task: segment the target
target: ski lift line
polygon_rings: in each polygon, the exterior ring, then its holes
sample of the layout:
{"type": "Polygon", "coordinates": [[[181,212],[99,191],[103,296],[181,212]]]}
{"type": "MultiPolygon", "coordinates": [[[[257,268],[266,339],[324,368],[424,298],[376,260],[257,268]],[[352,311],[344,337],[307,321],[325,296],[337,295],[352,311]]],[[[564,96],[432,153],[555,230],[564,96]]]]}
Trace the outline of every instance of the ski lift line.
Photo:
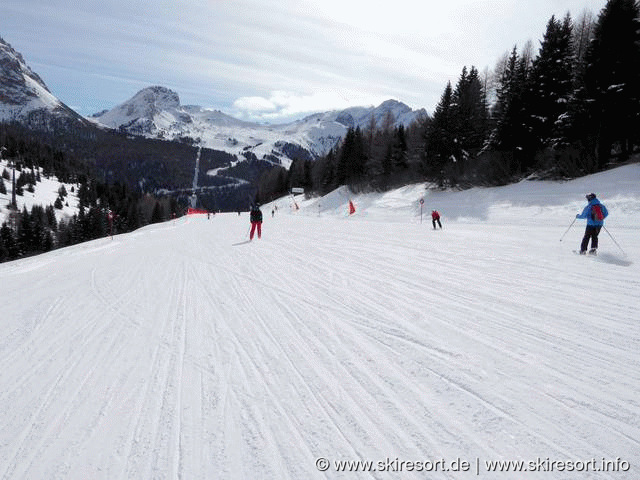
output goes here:
{"type": "Polygon", "coordinates": [[[197,196],[196,194],[198,186],[198,179],[199,167],[201,152],[201,147],[199,147],[197,151],[195,169],[194,174],[193,187],[193,193],[191,197],[191,207],[196,209],[197,200],[197,196]]]}
{"type": "Polygon", "coordinates": [[[201,153],[201,147],[199,147],[197,152],[196,159],[195,169],[194,173],[194,177],[193,186],[194,190],[197,189],[198,183],[199,166],[201,153]]]}

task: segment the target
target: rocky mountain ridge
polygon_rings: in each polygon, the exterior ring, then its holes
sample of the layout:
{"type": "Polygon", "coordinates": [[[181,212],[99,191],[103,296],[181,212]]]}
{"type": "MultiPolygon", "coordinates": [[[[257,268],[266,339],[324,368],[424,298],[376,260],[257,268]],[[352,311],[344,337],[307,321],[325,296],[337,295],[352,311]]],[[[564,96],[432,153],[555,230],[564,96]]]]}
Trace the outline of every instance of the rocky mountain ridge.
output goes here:
{"type": "Polygon", "coordinates": [[[18,121],[23,123],[39,125],[50,122],[61,123],[72,121],[79,122],[84,122],[83,118],[53,95],[39,75],[28,66],[21,54],[13,49],[10,44],[0,37],[0,121],[18,121]]]}

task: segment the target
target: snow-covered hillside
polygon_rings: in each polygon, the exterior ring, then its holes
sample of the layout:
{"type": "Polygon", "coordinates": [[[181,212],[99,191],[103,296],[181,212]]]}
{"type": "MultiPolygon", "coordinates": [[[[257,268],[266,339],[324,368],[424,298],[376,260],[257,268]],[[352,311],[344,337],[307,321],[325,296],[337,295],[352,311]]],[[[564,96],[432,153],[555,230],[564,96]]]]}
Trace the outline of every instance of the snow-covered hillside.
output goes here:
{"type": "Polygon", "coordinates": [[[636,479],[640,473],[640,234],[640,164],[565,183],[525,182],[510,187],[434,193],[417,184],[382,195],[352,196],[342,189],[322,199],[297,199],[300,210],[292,209],[288,198],[264,207],[263,239],[246,242],[248,215],[226,214],[190,217],[0,265],[0,332],[0,477],[10,479],[124,479],[135,478],[278,479],[350,478],[511,479],[636,479]],[[585,223],[579,221],[559,240],[593,190],[611,210],[606,225],[620,247],[603,230],[599,257],[575,256],[585,223]],[[426,213],[436,207],[443,215],[443,229],[434,231],[426,218],[420,223],[420,198],[426,213]],[[492,472],[492,461],[524,461],[501,466],[528,469],[527,473],[492,472]],[[349,198],[358,210],[347,216],[349,198]]]}
{"type": "MultiPolygon", "coordinates": [[[[59,196],[60,188],[64,186],[64,189],[67,193],[63,200],[61,209],[55,209],[57,221],[68,219],[78,212],[78,208],[77,185],[61,182],[55,177],[47,178],[42,175],[42,171],[40,169],[40,181],[34,185],[33,192],[29,192],[26,187],[23,190],[23,195],[16,195],[16,202],[18,211],[22,211],[25,206],[29,212],[35,204],[44,207],[53,205],[59,196]]],[[[0,193],[0,225],[6,221],[10,212],[8,207],[11,201],[13,188],[11,179],[3,179],[7,194],[0,193]]],[[[8,160],[0,160],[0,175],[6,170],[12,177],[13,173],[8,160]]],[[[21,173],[16,171],[16,180],[21,173]]]]}
{"type": "Polygon", "coordinates": [[[408,125],[427,113],[423,110],[413,110],[401,102],[390,100],[376,107],[355,107],[344,110],[319,113],[288,124],[268,125],[242,121],[218,111],[196,106],[182,106],[177,93],[165,87],[155,86],[143,89],[130,99],[111,110],[94,115],[92,120],[110,128],[123,129],[131,133],[155,138],[174,139],[189,137],[205,147],[228,152],[240,159],[250,152],[258,158],[278,162],[287,168],[294,157],[303,158],[305,154],[311,157],[325,154],[338,143],[350,127],[367,127],[373,117],[377,126],[383,125],[388,114],[396,125],[408,125]]]}

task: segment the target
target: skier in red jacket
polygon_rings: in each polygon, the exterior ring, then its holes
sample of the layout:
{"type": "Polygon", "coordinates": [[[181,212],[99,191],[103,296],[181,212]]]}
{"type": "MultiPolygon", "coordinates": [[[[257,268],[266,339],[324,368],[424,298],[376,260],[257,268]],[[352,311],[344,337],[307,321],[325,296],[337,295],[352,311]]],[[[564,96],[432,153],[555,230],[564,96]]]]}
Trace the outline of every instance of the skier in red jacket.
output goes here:
{"type": "Polygon", "coordinates": [[[438,211],[433,209],[431,213],[432,219],[433,228],[436,229],[436,222],[440,229],[442,229],[442,225],[440,221],[440,215],[438,211]]]}

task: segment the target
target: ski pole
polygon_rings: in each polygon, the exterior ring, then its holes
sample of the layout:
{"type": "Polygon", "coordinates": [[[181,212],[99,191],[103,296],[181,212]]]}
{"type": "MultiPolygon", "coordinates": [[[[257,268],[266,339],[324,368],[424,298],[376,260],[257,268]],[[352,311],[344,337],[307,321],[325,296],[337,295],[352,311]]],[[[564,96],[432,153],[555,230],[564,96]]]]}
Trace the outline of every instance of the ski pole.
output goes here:
{"type": "Polygon", "coordinates": [[[625,257],[627,256],[623,249],[620,246],[614,238],[606,228],[603,224],[603,227],[606,232],[611,238],[616,245],[621,251],[625,257]]]}
{"type": "Polygon", "coordinates": [[[568,232],[569,230],[573,225],[577,219],[578,218],[574,218],[574,219],[569,226],[560,239],[560,243],[568,232]]]}

